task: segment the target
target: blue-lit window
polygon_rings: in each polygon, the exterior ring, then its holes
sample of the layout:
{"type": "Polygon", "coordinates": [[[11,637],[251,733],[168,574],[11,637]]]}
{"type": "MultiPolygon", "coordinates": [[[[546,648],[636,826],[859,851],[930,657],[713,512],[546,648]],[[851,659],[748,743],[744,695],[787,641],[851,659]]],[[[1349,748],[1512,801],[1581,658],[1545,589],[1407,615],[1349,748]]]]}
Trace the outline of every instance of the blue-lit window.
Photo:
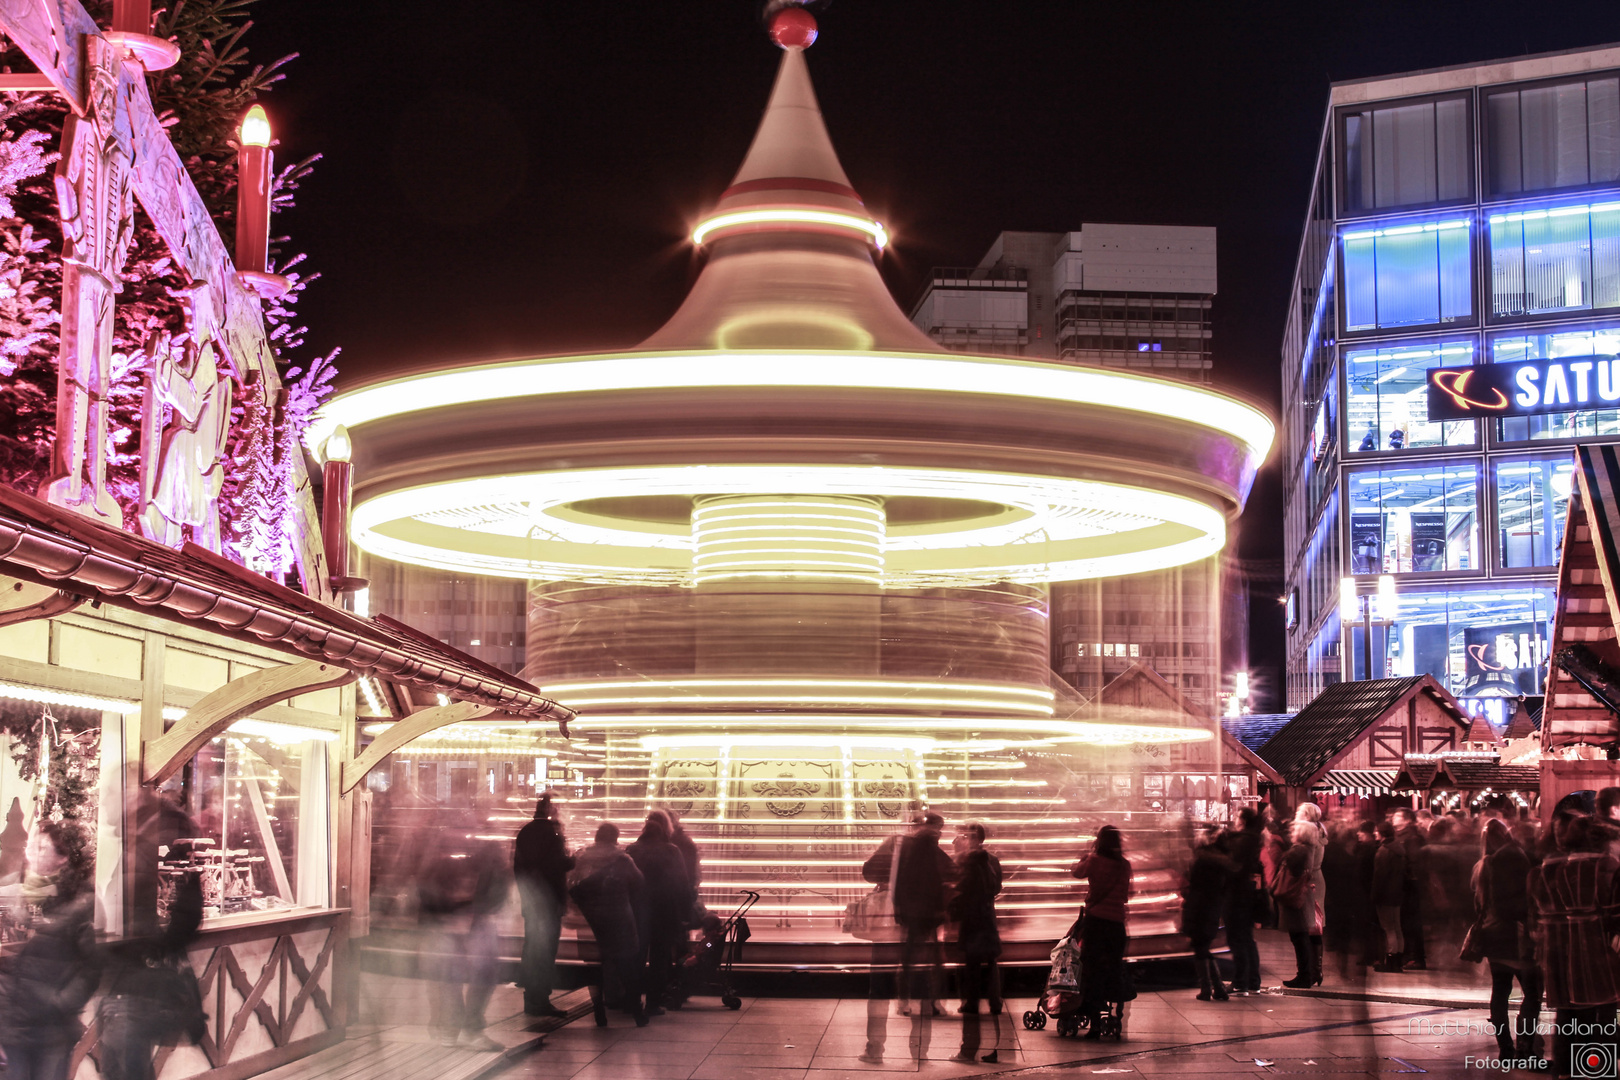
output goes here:
{"type": "Polygon", "coordinates": [[[1478,507],[1479,464],[1475,462],[1425,462],[1354,470],[1347,477],[1350,523],[1350,572],[1361,575],[1481,570],[1478,507]]]}
{"type": "Polygon", "coordinates": [[[1401,105],[1340,112],[1344,204],[1348,213],[1472,199],[1472,169],[1471,126],[1466,95],[1401,105]]]}
{"type": "MultiPolygon", "coordinates": [[[[1620,354],[1620,325],[1553,332],[1493,336],[1489,341],[1490,359],[1496,363],[1508,363],[1534,359],[1554,359],[1565,357],[1620,354]]],[[[1593,409],[1563,413],[1496,420],[1498,440],[1510,442],[1599,436],[1620,435],[1620,409],[1593,409]]]]}
{"type": "Polygon", "coordinates": [[[1347,450],[1356,453],[1450,446],[1471,446],[1477,443],[1476,421],[1428,422],[1426,373],[1432,368],[1462,366],[1474,363],[1475,342],[1465,339],[1345,349],[1347,450]]]}
{"type": "Polygon", "coordinates": [[[1504,568],[1556,567],[1559,561],[1574,467],[1571,453],[1494,460],[1491,467],[1496,512],[1497,566],[1504,568]]]}
{"type": "Polygon", "coordinates": [[[1309,541],[1302,570],[1303,590],[1301,619],[1305,626],[1310,627],[1337,604],[1340,580],[1343,574],[1340,555],[1340,522],[1337,498],[1332,498],[1309,541]]]}
{"type": "Polygon", "coordinates": [[[1612,76],[1489,93],[1485,97],[1486,130],[1486,168],[1489,192],[1497,195],[1610,183],[1620,180],[1620,80],[1612,76]]]}
{"type": "MultiPolygon", "coordinates": [[[[1539,693],[1546,672],[1545,663],[1554,607],[1554,590],[1546,587],[1515,587],[1511,584],[1431,590],[1400,590],[1394,612],[1380,612],[1372,627],[1373,678],[1432,675],[1458,697],[1509,697],[1539,693]]],[[[1365,628],[1357,625],[1353,629],[1355,678],[1363,677],[1365,628]]]]}
{"type": "Polygon", "coordinates": [[[1452,218],[1438,221],[1378,228],[1346,230],[1341,236],[1345,325],[1347,332],[1418,325],[1442,325],[1472,318],[1472,279],[1470,253],[1470,223],[1468,218],[1452,218]]]}
{"type": "Polygon", "coordinates": [[[1491,315],[1498,318],[1540,313],[1620,307],[1620,200],[1490,215],[1489,221],[1492,291],[1491,315]]]}

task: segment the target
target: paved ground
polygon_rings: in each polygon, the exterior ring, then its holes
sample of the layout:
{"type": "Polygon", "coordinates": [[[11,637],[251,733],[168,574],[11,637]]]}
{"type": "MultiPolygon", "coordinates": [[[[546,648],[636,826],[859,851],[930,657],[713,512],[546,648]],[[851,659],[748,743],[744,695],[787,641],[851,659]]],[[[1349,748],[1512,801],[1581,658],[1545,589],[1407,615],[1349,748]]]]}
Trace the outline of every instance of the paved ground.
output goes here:
{"type": "MultiPolygon", "coordinates": [[[[1196,1001],[1192,989],[1143,992],[1130,1008],[1126,1038],[1120,1042],[1059,1039],[1052,1028],[1027,1032],[1016,1020],[1033,1001],[1009,1002],[1013,1022],[1002,1026],[998,1065],[960,1065],[947,1060],[958,1051],[962,1021],[952,1013],[931,1021],[921,1061],[910,1053],[913,1019],[889,1014],[884,1065],[876,1066],[858,1060],[865,1044],[868,1003],[863,999],[746,999],[735,1013],[704,997],[639,1029],[623,1014],[612,1013],[608,1028],[597,1029],[588,1015],[546,1036],[543,1045],[500,1072],[502,1080],[879,1080],[882,1073],[918,1073],[941,1078],[1017,1073],[1022,1076],[1060,1075],[1075,1080],[1104,1075],[1119,1080],[1190,1072],[1204,1080],[1327,1073],[1335,1080],[1405,1074],[1476,1079],[1481,1068],[1469,1062],[1493,1051],[1483,1007],[1463,1007],[1469,1000],[1483,1005],[1482,969],[1457,969],[1348,982],[1329,977],[1322,996],[1272,991],[1223,1003],[1196,1001]],[[1419,1002],[1374,999],[1387,995],[1419,1002]]],[[[1269,984],[1293,973],[1283,967],[1285,942],[1270,939],[1263,945],[1269,984]]],[[[986,1024],[983,1050],[996,1046],[994,1028],[986,1024]]]]}

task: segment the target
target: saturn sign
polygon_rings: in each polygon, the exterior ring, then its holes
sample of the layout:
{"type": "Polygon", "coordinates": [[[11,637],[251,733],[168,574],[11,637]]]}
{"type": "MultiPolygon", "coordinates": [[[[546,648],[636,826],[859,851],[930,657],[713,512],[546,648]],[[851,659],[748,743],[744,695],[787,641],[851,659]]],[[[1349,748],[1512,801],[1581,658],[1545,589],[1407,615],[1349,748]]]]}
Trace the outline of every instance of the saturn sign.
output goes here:
{"type": "Polygon", "coordinates": [[[1427,387],[1428,420],[1432,422],[1503,416],[1521,416],[1603,408],[1620,408],[1620,360],[1611,355],[1583,356],[1455,368],[1436,368],[1428,370],[1427,387]]]}

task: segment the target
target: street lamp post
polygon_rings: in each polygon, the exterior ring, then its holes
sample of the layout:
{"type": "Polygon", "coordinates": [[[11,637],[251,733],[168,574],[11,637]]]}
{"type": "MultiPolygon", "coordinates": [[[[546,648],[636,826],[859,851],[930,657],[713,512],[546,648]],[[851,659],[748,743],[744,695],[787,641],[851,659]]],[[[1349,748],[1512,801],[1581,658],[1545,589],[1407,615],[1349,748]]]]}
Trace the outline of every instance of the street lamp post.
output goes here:
{"type": "MultiPolygon", "coordinates": [[[[1376,594],[1363,597],[1358,590],[1356,579],[1348,576],[1341,579],[1340,610],[1341,626],[1347,629],[1359,620],[1363,630],[1363,680],[1373,680],[1372,633],[1373,626],[1388,627],[1395,625],[1399,602],[1393,575],[1379,575],[1376,594]]],[[[1352,639],[1347,662],[1347,676],[1353,680],[1355,675],[1352,639]]]]}

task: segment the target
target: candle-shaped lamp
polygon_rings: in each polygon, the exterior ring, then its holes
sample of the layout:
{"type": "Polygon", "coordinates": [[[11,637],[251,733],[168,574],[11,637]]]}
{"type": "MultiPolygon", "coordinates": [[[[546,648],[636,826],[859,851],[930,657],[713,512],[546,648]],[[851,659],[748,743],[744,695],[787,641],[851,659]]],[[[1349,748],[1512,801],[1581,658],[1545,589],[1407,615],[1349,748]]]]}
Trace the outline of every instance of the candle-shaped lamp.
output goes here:
{"type": "Polygon", "coordinates": [[[255,105],[248,110],[240,129],[240,147],[238,157],[238,180],[236,266],[239,271],[264,274],[267,270],[273,156],[269,121],[263,107],[255,105]]]}
{"type": "Polygon", "coordinates": [[[322,536],[330,584],[335,592],[347,592],[363,586],[365,581],[349,577],[349,541],[348,528],[352,491],[351,442],[345,427],[339,424],[324,443],[322,536]]]}

